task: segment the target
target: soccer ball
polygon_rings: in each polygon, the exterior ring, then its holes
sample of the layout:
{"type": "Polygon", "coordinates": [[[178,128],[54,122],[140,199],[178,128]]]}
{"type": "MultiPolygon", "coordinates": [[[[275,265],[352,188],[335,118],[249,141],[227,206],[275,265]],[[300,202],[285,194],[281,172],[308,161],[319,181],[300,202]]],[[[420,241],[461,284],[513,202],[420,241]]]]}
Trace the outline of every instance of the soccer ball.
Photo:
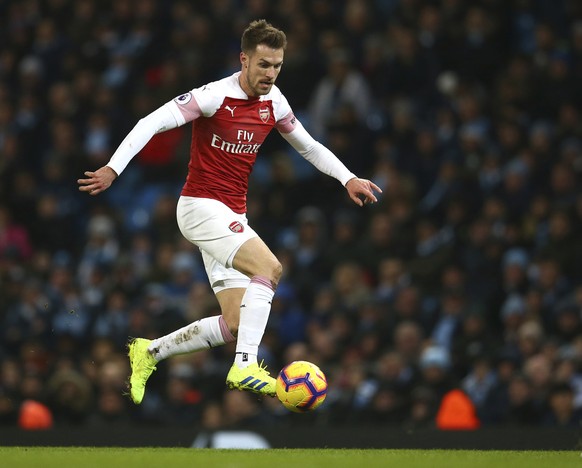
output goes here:
{"type": "Polygon", "coordinates": [[[294,361],[283,368],[278,375],[276,382],[276,393],[278,398],[285,407],[294,412],[301,413],[311,411],[315,409],[321,405],[325,399],[327,392],[327,381],[325,375],[315,364],[305,361],[294,361]]]}

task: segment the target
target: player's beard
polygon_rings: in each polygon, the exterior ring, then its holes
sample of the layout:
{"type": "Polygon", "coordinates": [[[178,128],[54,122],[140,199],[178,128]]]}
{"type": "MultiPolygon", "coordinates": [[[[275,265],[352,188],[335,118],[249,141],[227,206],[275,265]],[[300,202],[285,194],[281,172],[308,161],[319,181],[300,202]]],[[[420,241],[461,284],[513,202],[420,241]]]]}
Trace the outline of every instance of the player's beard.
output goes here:
{"type": "Polygon", "coordinates": [[[253,77],[249,70],[245,78],[247,87],[253,91],[254,96],[259,96],[268,94],[271,90],[275,80],[270,80],[265,77],[253,77]],[[263,84],[268,84],[268,87],[263,84]]]}
{"type": "Polygon", "coordinates": [[[265,95],[269,93],[272,87],[273,83],[274,82],[269,82],[268,86],[265,86],[263,80],[258,80],[255,85],[251,87],[257,97],[258,96],[265,95]]]}

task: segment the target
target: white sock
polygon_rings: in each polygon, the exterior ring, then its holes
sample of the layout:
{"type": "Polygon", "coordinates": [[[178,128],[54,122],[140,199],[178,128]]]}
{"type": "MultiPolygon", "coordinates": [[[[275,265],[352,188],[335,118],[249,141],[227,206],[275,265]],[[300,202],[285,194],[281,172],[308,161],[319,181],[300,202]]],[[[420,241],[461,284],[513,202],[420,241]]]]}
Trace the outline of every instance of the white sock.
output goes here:
{"type": "Polygon", "coordinates": [[[222,315],[201,319],[160,338],[153,340],[148,349],[152,353],[153,357],[159,361],[175,355],[184,354],[211,348],[235,341],[235,337],[231,333],[222,315]]]}
{"type": "Polygon", "coordinates": [[[253,276],[242,300],[240,312],[240,319],[236,349],[235,362],[239,368],[243,368],[248,366],[257,362],[258,348],[263,336],[268,320],[270,312],[272,300],[275,292],[271,283],[267,278],[259,276],[253,276]]]}

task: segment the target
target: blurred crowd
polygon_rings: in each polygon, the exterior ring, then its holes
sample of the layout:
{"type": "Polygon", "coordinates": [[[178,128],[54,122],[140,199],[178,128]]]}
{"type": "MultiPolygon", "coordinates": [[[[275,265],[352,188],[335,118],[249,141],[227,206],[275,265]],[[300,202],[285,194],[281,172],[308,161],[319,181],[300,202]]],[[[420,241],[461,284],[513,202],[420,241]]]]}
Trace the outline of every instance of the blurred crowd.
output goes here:
{"type": "Polygon", "coordinates": [[[19,425],[24,402],[39,402],[56,425],[130,423],[192,425],[212,429],[266,423],[352,424],[357,422],[410,428],[434,426],[443,396],[459,388],[470,398],[481,424],[579,426],[582,413],[582,141],[582,5],[578,0],[209,0],[0,0],[0,426],[19,425]],[[139,119],[173,97],[239,70],[240,35],[250,20],[264,17],[287,32],[288,46],[278,84],[305,126],[360,176],[370,178],[384,190],[379,203],[360,209],[353,205],[338,182],[317,172],[273,133],[264,144],[252,175],[248,204],[250,222],[281,260],[285,273],[276,294],[260,356],[274,373],[289,361],[305,359],[319,364],[331,384],[325,405],[310,415],[290,415],[277,401],[226,390],[224,380],[234,354],[233,345],[163,361],[150,380],[143,405],[135,407],[124,394],[128,370],[125,347],[128,337],[157,337],[204,316],[220,313],[196,249],[182,238],[175,222],[175,204],[187,171],[190,126],[155,136],[108,191],[94,198],[78,192],[76,179],[106,163],[121,140],[139,119]]]}

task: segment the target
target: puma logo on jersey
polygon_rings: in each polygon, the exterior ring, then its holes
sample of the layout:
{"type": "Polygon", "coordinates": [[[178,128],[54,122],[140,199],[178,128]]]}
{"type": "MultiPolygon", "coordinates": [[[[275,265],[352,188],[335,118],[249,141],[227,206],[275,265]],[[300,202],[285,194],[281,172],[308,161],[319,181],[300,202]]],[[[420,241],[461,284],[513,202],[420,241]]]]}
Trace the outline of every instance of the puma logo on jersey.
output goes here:
{"type": "Polygon", "coordinates": [[[234,110],[235,110],[237,106],[234,106],[232,109],[231,107],[227,105],[226,107],[225,105],[225,109],[229,111],[230,112],[232,117],[234,117],[234,110]]]}

